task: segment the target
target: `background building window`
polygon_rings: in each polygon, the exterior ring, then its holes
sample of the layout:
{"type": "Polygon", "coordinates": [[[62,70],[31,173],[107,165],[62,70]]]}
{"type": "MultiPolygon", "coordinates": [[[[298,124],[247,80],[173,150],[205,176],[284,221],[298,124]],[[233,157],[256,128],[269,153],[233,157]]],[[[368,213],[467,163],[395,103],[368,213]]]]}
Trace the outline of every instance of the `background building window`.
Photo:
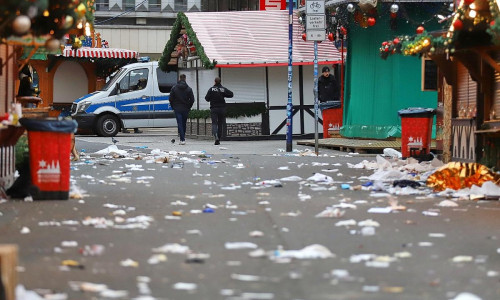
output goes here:
{"type": "Polygon", "coordinates": [[[123,8],[124,10],[128,10],[134,8],[135,6],[135,0],[122,0],[123,8]]]}
{"type": "Polygon", "coordinates": [[[161,0],[149,0],[148,5],[149,11],[161,11],[161,0]]]}
{"type": "Polygon", "coordinates": [[[96,0],[95,3],[96,11],[105,11],[109,10],[109,0],[96,0]]]}
{"type": "Polygon", "coordinates": [[[187,0],[175,0],[174,5],[174,10],[177,11],[187,11],[187,0]]]}

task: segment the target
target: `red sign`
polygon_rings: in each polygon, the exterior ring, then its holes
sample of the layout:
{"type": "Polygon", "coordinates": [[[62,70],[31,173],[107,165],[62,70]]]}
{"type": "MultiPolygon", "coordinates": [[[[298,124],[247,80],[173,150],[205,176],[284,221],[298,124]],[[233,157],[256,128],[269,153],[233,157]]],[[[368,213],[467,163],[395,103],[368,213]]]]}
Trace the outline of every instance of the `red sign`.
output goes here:
{"type": "Polygon", "coordinates": [[[260,0],[260,10],[285,10],[287,7],[287,0],[260,0]]]}

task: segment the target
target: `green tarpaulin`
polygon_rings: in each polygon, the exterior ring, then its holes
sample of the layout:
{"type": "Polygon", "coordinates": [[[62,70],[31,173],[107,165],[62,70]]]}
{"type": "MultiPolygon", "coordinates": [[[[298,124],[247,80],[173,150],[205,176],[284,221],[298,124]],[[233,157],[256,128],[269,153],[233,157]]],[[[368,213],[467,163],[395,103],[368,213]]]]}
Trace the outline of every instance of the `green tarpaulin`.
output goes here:
{"type": "MultiPolygon", "coordinates": [[[[344,119],[341,134],[346,137],[369,138],[382,139],[401,136],[401,121],[398,115],[398,110],[410,107],[420,107],[437,108],[437,91],[421,91],[421,66],[422,62],[420,58],[398,55],[390,55],[385,61],[379,56],[379,48],[384,40],[391,40],[398,35],[407,34],[413,35],[418,24],[408,23],[398,19],[398,28],[392,31],[389,25],[390,17],[386,14],[379,17],[375,26],[366,28],[362,28],[353,21],[348,36],[348,52],[346,65],[345,84],[344,119]]],[[[413,8],[419,15],[408,14],[413,21],[420,18],[427,19],[423,13],[432,13],[427,10],[423,12],[417,3],[413,8]]],[[[439,28],[438,24],[434,21],[434,28],[439,28]]],[[[431,24],[427,24],[426,29],[430,30],[431,24]]]]}

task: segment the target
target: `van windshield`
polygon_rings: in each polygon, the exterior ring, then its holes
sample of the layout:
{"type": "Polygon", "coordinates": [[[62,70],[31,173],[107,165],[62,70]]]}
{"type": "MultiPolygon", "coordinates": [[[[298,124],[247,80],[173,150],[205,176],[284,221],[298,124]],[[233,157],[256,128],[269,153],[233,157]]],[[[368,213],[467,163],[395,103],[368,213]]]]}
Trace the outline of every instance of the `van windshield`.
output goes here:
{"type": "Polygon", "coordinates": [[[111,75],[109,79],[106,83],[101,89],[101,91],[102,91],[109,90],[107,89],[111,86],[114,86],[118,78],[122,77],[121,76],[125,71],[125,69],[121,68],[123,69],[119,69],[118,71],[111,75]]]}

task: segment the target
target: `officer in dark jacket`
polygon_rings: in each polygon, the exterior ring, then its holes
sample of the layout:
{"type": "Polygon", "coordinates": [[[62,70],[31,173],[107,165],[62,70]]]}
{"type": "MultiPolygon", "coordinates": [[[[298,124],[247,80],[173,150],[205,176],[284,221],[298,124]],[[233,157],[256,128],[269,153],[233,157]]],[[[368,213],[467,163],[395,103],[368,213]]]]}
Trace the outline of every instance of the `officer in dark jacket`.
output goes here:
{"type": "Polygon", "coordinates": [[[214,86],[209,89],[205,97],[206,101],[210,102],[211,117],[212,123],[212,133],[215,138],[215,145],[220,145],[220,140],[223,136],[223,132],[225,132],[226,124],[226,120],[225,116],[226,112],[226,105],[225,98],[233,98],[233,92],[226,88],[221,85],[221,79],[218,77],[216,77],[214,86]]]}
{"type": "Polygon", "coordinates": [[[177,122],[179,135],[180,139],[180,144],[183,145],[185,144],[185,136],[187,120],[189,112],[192,107],[194,103],[194,95],[192,89],[187,85],[186,80],[186,75],[180,74],[180,79],[176,85],[171,89],[169,98],[170,104],[175,114],[177,122]]]}
{"type": "Polygon", "coordinates": [[[35,92],[33,86],[32,71],[30,66],[29,65],[25,65],[22,69],[19,74],[20,86],[19,84],[18,96],[34,96],[35,92]]]}
{"type": "Polygon", "coordinates": [[[326,65],[322,70],[322,74],[318,80],[318,98],[321,103],[328,101],[340,101],[340,90],[338,82],[334,76],[334,75],[330,74],[330,69],[326,65]]]}

